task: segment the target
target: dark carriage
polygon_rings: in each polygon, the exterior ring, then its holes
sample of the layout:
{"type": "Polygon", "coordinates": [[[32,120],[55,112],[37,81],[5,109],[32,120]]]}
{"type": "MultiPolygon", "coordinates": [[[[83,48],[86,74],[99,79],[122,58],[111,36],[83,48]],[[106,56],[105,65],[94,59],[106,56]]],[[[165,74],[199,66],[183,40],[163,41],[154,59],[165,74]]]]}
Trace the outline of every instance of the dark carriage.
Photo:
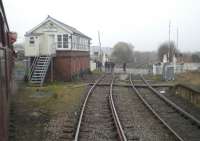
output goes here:
{"type": "Polygon", "coordinates": [[[12,77],[12,70],[14,62],[14,52],[11,44],[15,41],[17,35],[10,32],[9,33],[9,29],[4,10],[4,8],[1,0],[0,2],[0,141],[7,141],[8,139],[8,132],[9,112],[9,98],[12,91],[12,86],[13,82],[12,77]]]}

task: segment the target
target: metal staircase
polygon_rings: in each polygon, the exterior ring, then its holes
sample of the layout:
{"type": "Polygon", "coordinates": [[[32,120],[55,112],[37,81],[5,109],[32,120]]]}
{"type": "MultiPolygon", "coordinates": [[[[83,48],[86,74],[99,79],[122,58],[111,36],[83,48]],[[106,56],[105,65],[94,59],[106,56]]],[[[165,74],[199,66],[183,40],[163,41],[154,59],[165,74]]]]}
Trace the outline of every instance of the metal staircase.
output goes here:
{"type": "Polygon", "coordinates": [[[44,82],[45,78],[46,75],[51,61],[51,57],[49,56],[39,56],[41,57],[36,57],[33,62],[31,66],[31,69],[29,75],[29,82],[33,84],[36,84],[42,86],[44,82]]]}

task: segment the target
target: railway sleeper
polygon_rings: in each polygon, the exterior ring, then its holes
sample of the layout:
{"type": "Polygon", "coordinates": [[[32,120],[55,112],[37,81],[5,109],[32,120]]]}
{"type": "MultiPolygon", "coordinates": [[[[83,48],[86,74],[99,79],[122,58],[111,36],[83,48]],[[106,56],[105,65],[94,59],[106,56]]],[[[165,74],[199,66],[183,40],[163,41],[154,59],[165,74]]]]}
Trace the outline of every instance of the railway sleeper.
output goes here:
{"type": "Polygon", "coordinates": [[[73,133],[74,131],[74,129],[72,128],[64,128],[63,131],[63,133],[73,133]]]}
{"type": "Polygon", "coordinates": [[[75,137],[72,137],[75,135],[71,134],[62,134],[60,137],[60,139],[65,139],[63,140],[67,139],[71,140],[75,137]]]}
{"type": "Polygon", "coordinates": [[[140,137],[136,136],[137,135],[126,134],[127,140],[130,141],[140,141],[140,137]]]}

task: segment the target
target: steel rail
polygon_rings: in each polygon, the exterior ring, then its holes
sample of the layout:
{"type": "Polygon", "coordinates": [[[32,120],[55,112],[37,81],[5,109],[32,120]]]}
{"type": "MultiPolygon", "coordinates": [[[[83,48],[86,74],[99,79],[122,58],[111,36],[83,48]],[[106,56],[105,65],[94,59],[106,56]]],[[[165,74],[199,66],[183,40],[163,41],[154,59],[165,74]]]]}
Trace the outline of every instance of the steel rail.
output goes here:
{"type": "Polygon", "coordinates": [[[113,99],[113,89],[114,75],[112,81],[110,85],[110,89],[109,102],[112,113],[112,115],[114,119],[115,125],[117,129],[117,131],[120,141],[127,141],[127,139],[125,135],[124,131],[120,122],[119,117],[117,113],[113,99]]]}
{"type": "Polygon", "coordinates": [[[180,141],[185,141],[183,138],[178,135],[179,134],[175,132],[177,131],[175,131],[161,118],[158,114],[151,106],[140,94],[140,93],[136,88],[134,85],[133,81],[132,80],[131,73],[130,76],[130,80],[129,80],[132,86],[132,87],[136,94],[141,100],[148,109],[154,114],[156,118],[158,118],[165,127],[174,135],[175,135],[176,138],[180,141]]]}
{"type": "Polygon", "coordinates": [[[97,84],[106,76],[104,75],[100,77],[94,84],[90,89],[88,92],[84,102],[81,110],[81,115],[80,113],[78,124],[76,130],[74,141],[78,141],[80,130],[81,125],[83,116],[87,102],[89,97],[92,93],[97,84]]]}
{"type": "Polygon", "coordinates": [[[163,95],[161,94],[155,89],[146,81],[142,75],[140,75],[145,84],[148,85],[148,88],[161,99],[166,103],[170,105],[172,107],[177,111],[179,112],[189,119],[193,122],[199,127],[200,127],[200,120],[199,120],[195,117],[189,113],[184,110],[173,102],[163,95]]]}
{"type": "MultiPolygon", "coordinates": [[[[172,87],[175,85],[169,84],[153,84],[150,86],[155,87],[172,87]]],[[[132,85],[126,84],[113,84],[113,86],[124,87],[132,87],[132,85]]],[[[135,84],[135,87],[148,87],[148,85],[144,84],[135,84]]],[[[110,83],[100,83],[102,84],[97,84],[97,86],[110,86],[110,83]]],[[[94,83],[88,83],[88,85],[94,85],[94,83]]]]}

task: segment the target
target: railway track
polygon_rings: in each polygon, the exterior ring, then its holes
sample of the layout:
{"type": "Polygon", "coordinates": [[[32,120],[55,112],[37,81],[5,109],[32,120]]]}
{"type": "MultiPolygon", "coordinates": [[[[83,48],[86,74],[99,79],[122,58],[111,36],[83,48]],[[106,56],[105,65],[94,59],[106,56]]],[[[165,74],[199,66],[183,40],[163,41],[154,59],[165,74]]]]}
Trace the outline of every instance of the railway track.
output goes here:
{"type": "Polygon", "coordinates": [[[79,120],[77,125],[75,129],[71,130],[72,126],[65,131],[66,134],[64,140],[84,141],[95,140],[105,140],[114,141],[118,140],[123,141],[129,140],[136,141],[144,140],[153,141],[199,141],[200,137],[199,121],[194,117],[179,107],[162,96],[143,78],[137,76],[137,81],[133,81],[130,74],[130,80],[117,83],[114,76],[110,75],[106,75],[98,79],[95,83],[90,83],[91,87],[86,95],[80,114],[79,120]],[[145,85],[145,87],[134,87],[138,85],[145,85]],[[121,87],[121,85],[130,85],[127,87],[121,87]],[[133,89],[136,95],[133,95],[133,89]],[[130,95],[132,95],[132,99],[131,100],[130,95]],[[129,96],[125,94],[129,94],[129,96]]]}
{"type": "Polygon", "coordinates": [[[89,91],[84,102],[79,119],[74,140],[77,141],[102,140],[111,141],[121,140],[119,141],[126,141],[126,138],[123,132],[123,130],[118,116],[115,107],[112,96],[112,88],[114,76],[108,75],[102,77],[96,81],[89,91]],[[105,83],[106,82],[110,82],[110,87],[98,87],[97,84],[101,83],[105,83]]]}
{"type": "Polygon", "coordinates": [[[119,115],[127,140],[134,141],[176,141],[176,139],[169,130],[166,129],[152,114],[145,106],[135,93],[133,92],[131,87],[119,87],[119,84],[130,84],[130,82],[119,79],[121,78],[116,78],[113,87],[113,97],[116,104],[117,112],[118,110],[119,115]]]}
{"type": "Polygon", "coordinates": [[[162,95],[158,92],[141,76],[142,79],[144,84],[148,85],[148,89],[144,89],[144,88],[138,90],[134,85],[132,78],[130,76],[130,82],[132,85],[132,87],[137,95],[142,101],[145,105],[145,106],[149,108],[152,113],[160,120],[163,125],[169,129],[177,139],[177,140],[182,141],[199,141],[200,139],[200,127],[199,120],[179,107],[174,103],[162,95]]]}

